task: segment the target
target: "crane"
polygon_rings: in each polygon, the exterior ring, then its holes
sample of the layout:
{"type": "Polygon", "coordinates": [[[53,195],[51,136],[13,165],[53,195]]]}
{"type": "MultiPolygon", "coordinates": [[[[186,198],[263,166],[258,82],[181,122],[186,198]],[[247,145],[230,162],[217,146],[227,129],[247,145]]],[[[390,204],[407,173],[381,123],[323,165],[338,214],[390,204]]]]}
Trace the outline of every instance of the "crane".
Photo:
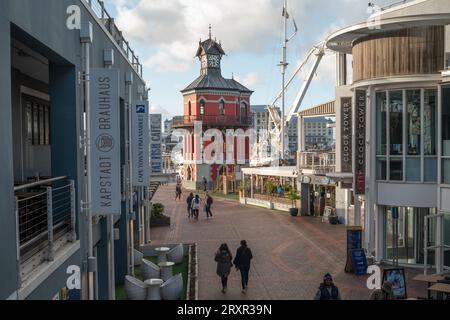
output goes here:
{"type": "MultiPolygon", "coordinates": [[[[282,119],[276,107],[276,103],[282,98],[283,90],[281,90],[271,103],[267,107],[270,119],[268,127],[269,137],[261,139],[265,143],[272,146],[272,149],[275,145],[276,150],[281,150],[283,145],[285,150],[281,154],[281,160],[284,160],[284,156],[288,148],[288,143],[282,143],[287,141],[288,137],[284,133],[284,140],[280,139],[281,133],[286,131],[282,130],[282,126],[287,127],[294,116],[298,113],[302,103],[320,63],[326,52],[325,40],[312,47],[302,62],[285,85],[284,90],[288,89],[293,81],[304,68],[313,56],[315,59],[305,80],[290,108],[285,119],[282,119]]],[[[269,157],[259,157],[259,160],[253,161],[253,165],[265,165],[274,160],[269,157]]],[[[260,154],[264,148],[260,145],[255,146],[257,154],[260,154]]]]}

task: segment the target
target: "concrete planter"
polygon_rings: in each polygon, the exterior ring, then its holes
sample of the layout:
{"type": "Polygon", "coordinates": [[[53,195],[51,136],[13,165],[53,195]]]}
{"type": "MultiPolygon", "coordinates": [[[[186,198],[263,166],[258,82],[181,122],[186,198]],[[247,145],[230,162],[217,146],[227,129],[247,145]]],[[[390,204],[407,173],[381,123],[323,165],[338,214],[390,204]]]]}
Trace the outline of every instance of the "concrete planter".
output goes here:
{"type": "Polygon", "coordinates": [[[152,216],[150,220],[150,226],[153,227],[161,227],[170,226],[171,222],[171,221],[170,217],[165,216],[157,217],[152,216]]]}
{"type": "Polygon", "coordinates": [[[298,216],[299,210],[298,208],[290,208],[289,211],[291,216],[298,216]]]}

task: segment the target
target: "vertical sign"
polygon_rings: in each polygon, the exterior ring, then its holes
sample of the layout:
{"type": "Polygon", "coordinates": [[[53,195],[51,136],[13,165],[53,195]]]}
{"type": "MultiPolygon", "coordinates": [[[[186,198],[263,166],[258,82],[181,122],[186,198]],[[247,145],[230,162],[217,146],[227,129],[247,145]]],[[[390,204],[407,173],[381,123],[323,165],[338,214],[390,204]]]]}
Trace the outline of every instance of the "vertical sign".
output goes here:
{"type": "Polygon", "coordinates": [[[356,195],[365,195],[365,176],[366,154],[366,90],[356,90],[355,105],[355,148],[354,152],[355,156],[354,160],[355,168],[354,189],[356,195]]]}
{"type": "Polygon", "coordinates": [[[150,182],[150,167],[149,150],[150,146],[149,121],[149,113],[148,102],[138,101],[133,104],[132,117],[132,167],[133,175],[132,184],[137,187],[145,186],[149,186],[150,182]]]}
{"type": "Polygon", "coordinates": [[[341,163],[341,172],[346,173],[352,173],[352,145],[353,141],[352,132],[352,97],[342,97],[341,100],[341,163]]]}
{"type": "Polygon", "coordinates": [[[151,173],[155,173],[157,174],[162,173],[162,149],[161,151],[162,142],[161,138],[162,130],[161,114],[150,114],[150,135],[151,135],[150,139],[151,173]]]}
{"type": "Polygon", "coordinates": [[[119,74],[118,70],[110,69],[92,69],[90,75],[90,96],[91,100],[90,111],[90,130],[91,166],[89,170],[91,185],[91,207],[93,215],[120,215],[121,211],[120,158],[120,135],[119,112],[119,74]]]}

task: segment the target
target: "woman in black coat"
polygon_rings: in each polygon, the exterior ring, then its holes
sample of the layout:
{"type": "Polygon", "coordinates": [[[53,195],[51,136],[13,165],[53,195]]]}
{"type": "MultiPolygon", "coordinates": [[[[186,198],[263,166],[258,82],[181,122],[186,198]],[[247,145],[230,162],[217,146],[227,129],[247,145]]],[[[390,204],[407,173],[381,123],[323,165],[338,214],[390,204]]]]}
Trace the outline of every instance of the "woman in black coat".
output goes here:
{"type": "Polygon", "coordinates": [[[228,277],[231,271],[232,263],[232,256],[230,251],[226,243],[223,243],[218,250],[215,255],[215,260],[217,263],[217,271],[216,271],[218,276],[221,277],[222,285],[222,292],[226,294],[228,277]]]}

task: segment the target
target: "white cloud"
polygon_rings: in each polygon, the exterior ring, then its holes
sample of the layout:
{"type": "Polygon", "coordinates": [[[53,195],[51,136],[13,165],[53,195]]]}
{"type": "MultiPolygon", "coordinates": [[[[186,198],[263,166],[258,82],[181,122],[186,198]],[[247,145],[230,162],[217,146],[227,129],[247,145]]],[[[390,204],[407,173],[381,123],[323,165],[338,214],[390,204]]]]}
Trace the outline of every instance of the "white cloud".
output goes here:
{"type": "Polygon", "coordinates": [[[193,57],[200,38],[206,39],[208,32],[208,27],[211,23],[213,36],[222,42],[225,51],[229,53],[242,51],[256,53],[261,52],[267,47],[267,43],[275,42],[279,33],[281,17],[277,14],[279,5],[276,0],[248,0],[244,2],[240,0],[218,0],[214,1],[194,0],[135,0],[135,6],[131,6],[123,0],[114,0],[117,11],[116,22],[127,39],[144,45],[148,48],[147,59],[145,65],[155,71],[162,72],[185,72],[195,61],[193,57]]]}
{"type": "Polygon", "coordinates": [[[260,79],[258,73],[254,72],[252,72],[243,76],[237,75],[235,76],[235,80],[241,83],[245,86],[250,89],[252,89],[252,87],[257,85],[260,84],[260,79]]]}

